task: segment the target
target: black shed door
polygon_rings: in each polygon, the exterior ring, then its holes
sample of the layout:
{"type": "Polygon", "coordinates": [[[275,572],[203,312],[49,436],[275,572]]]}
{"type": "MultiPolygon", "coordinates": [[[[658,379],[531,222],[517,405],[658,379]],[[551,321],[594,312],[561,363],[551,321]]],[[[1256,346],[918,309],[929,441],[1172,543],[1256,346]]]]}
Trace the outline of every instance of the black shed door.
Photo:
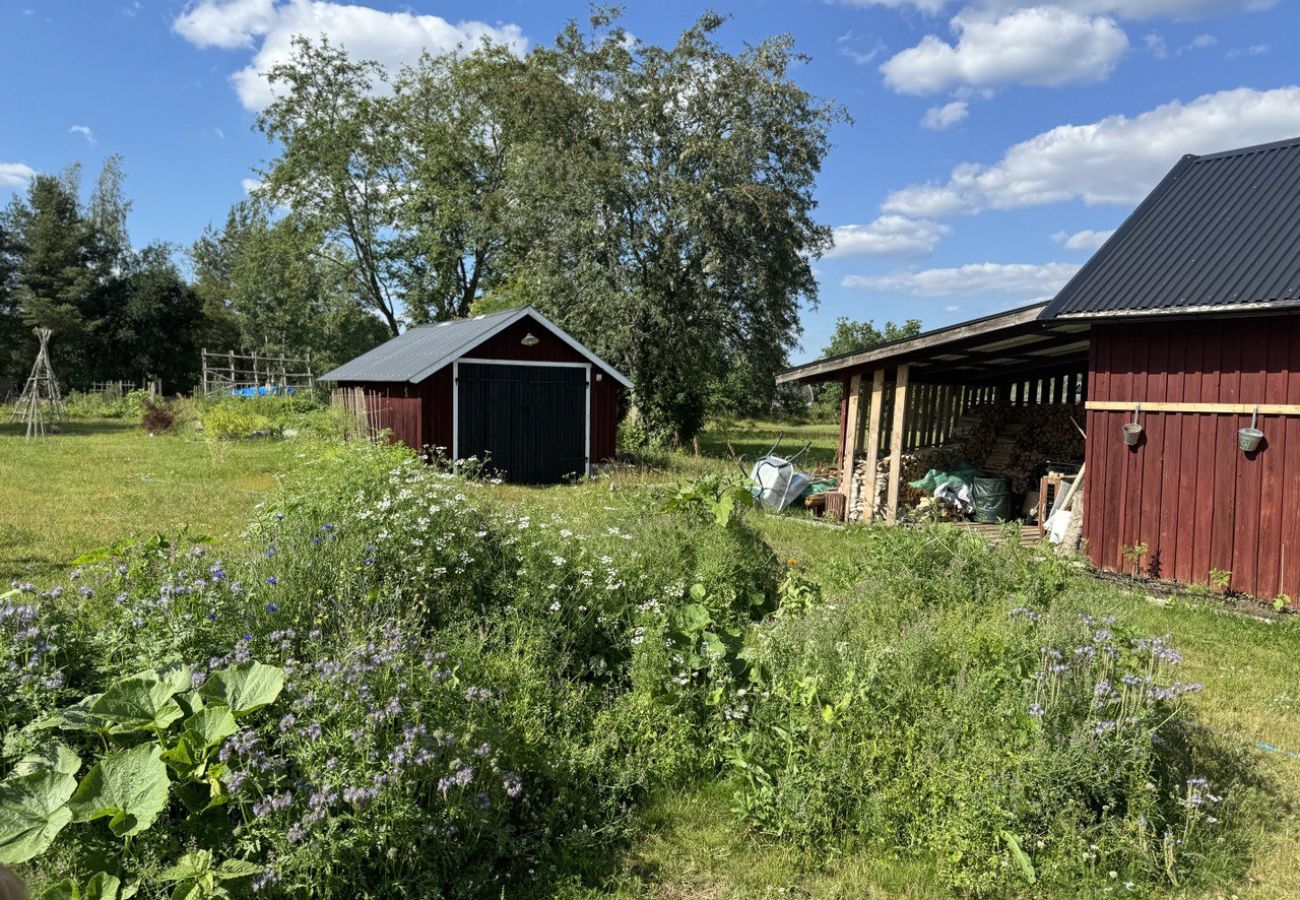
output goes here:
{"type": "Polygon", "coordinates": [[[587,386],[588,370],[584,367],[459,363],[456,389],[458,428],[457,454],[461,458],[490,454],[489,472],[519,483],[554,483],[586,472],[587,386]]]}

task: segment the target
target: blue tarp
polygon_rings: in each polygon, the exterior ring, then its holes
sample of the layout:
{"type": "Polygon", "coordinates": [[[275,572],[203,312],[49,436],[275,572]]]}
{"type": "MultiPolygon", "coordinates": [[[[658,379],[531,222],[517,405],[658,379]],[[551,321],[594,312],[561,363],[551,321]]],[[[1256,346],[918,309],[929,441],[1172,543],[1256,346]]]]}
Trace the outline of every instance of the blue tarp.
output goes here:
{"type": "Polygon", "coordinates": [[[238,388],[232,388],[229,392],[230,396],[249,397],[273,396],[282,394],[289,395],[295,394],[297,389],[292,386],[261,385],[238,388]]]}

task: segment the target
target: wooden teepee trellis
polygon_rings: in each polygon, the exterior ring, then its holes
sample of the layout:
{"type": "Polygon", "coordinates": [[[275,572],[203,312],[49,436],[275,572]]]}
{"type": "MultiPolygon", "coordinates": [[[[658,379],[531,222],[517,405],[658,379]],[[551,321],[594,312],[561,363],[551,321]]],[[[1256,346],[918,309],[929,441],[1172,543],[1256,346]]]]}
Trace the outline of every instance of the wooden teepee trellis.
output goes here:
{"type": "Polygon", "coordinates": [[[40,342],[40,348],[31,373],[11,417],[11,421],[25,420],[27,427],[27,438],[45,435],[47,423],[67,420],[67,414],[58,381],[51,367],[48,352],[48,344],[52,331],[47,328],[39,328],[34,331],[40,342]]]}

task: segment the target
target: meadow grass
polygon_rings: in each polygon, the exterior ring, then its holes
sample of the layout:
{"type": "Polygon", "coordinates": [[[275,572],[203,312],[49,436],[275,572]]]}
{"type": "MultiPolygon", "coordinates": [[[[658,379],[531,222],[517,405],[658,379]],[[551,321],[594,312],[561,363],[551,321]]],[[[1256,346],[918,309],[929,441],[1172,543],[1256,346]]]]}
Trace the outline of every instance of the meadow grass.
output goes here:
{"type": "Polygon", "coordinates": [[[0,423],[0,585],[15,580],[42,580],[60,572],[86,551],[132,537],[175,532],[184,527],[219,544],[248,524],[252,507],[276,488],[278,477],[293,467],[304,445],[279,441],[213,442],[194,434],[150,436],[131,421],[105,419],[75,419],[44,439],[26,441],[22,424],[0,423]]]}
{"type": "MultiPolygon", "coordinates": [[[[16,426],[0,426],[0,579],[45,577],[62,571],[81,552],[133,535],[173,531],[185,525],[220,542],[245,526],[254,505],[276,489],[278,476],[297,466],[308,449],[303,443],[263,441],[217,444],[192,436],[151,437],[119,421],[81,421],[42,442],[25,443],[16,426]]],[[[1099,581],[1092,598],[1099,612],[1111,612],[1149,634],[1171,634],[1185,657],[1184,673],[1206,687],[1192,702],[1206,728],[1252,752],[1276,801],[1277,817],[1260,826],[1246,882],[1205,896],[1276,898],[1300,896],[1300,694],[1295,663],[1300,657],[1300,627],[1295,620],[1265,621],[1222,609],[1195,594],[1162,600],[1099,581]]],[[[753,839],[731,813],[733,786],[724,779],[654,797],[638,815],[639,838],[622,851],[601,887],[576,888],[565,896],[625,900],[766,897],[934,897],[947,895],[923,861],[882,858],[852,851],[811,858],[790,847],[753,839]]],[[[752,455],[768,448],[780,426],[752,423],[712,427],[700,439],[701,454],[660,454],[654,465],[624,468],[589,482],[543,489],[501,485],[487,489],[505,503],[566,516],[604,507],[706,472],[726,470],[729,448],[752,455]]],[[[882,561],[871,558],[872,541],[867,529],[830,527],[801,516],[755,516],[752,521],[774,551],[831,596],[849,594],[882,561]]],[[[787,446],[811,438],[819,454],[833,453],[834,430],[825,425],[788,428],[787,446]]]]}

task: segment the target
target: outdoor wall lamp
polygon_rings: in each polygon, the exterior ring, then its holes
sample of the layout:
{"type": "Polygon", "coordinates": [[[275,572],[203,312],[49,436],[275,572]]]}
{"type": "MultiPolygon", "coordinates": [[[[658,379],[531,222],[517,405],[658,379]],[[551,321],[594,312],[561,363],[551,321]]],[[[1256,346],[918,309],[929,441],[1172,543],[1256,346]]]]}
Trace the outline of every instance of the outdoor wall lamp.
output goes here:
{"type": "Polygon", "coordinates": [[[531,347],[537,345],[539,342],[539,338],[529,332],[521,340],[521,344],[524,346],[531,347]]]}

